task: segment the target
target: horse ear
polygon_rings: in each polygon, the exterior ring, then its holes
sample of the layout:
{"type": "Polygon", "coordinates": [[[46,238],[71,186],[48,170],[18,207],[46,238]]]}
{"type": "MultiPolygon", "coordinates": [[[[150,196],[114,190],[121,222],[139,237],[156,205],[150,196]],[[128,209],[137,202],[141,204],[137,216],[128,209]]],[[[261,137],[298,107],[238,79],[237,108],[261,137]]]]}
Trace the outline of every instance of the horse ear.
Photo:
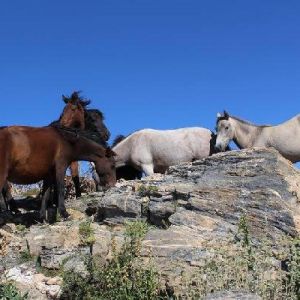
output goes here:
{"type": "Polygon", "coordinates": [[[218,111],[217,116],[218,119],[222,117],[221,112],[220,114],[218,111]]]}
{"type": "Polygon", "coordinates": [[[88,106],[91,102],[91,100],[84,100],[86,101],[83,100],[80,102],[83,107],[84,107],[88,106]]]}
{"type": "Polygon", "coordinates": [[[116,156],[116,153],[109,147],[107,148],[106,149],[106,157],[110,158],[111,157],[116,156]]]}
{"type": "Polygon", "coordinates": [[[63,95],[62,96],[63,101],[67,104],[69,102],[69,98],[63,95]]]}
{"type": "Polygon", "coordinates": [[[224,110],[224,116],[227,120],[229,117],[229,113],[228,112],[224,110]]]}

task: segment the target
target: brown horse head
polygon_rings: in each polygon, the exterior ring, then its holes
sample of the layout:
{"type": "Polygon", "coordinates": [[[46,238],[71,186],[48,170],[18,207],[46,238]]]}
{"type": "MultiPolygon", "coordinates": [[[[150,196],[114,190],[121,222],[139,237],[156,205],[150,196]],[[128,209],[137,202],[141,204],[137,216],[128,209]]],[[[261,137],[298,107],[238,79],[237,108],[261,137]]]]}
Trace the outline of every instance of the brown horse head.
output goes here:
{"type": "Polygon", "coordinates": [[[97,132],[103,142],[107,142],[108,141],[110,137],[110,133],[104,123],[104,117],[102,112],[96,109],[87,109],[85,115],[85,128],[88,130],[92,131],[97,132]]]}
{"type": "Polygon", "coordinates": [[[64,109],[60,118],[60,123],[62,126],[76,128],[83,130],[85,127],[85,108],[89,103],[90,105],[90,100],[86,100],[79,96],[80,92],[76,91],[72,93],[70,97],[62,96],[63,100],[66,104],[65,108],[64,109]]]}
{"type": "Polygon", "coordinates": [[[99,177],[101,186],[107,187],[111,187],[115,185],[116,181],[115,158],[114,160],[115,153],[109,147],[105,149],[105,156],[101,158],[98,158],[95,162],[95,166],[97,173],[99,177]]]}

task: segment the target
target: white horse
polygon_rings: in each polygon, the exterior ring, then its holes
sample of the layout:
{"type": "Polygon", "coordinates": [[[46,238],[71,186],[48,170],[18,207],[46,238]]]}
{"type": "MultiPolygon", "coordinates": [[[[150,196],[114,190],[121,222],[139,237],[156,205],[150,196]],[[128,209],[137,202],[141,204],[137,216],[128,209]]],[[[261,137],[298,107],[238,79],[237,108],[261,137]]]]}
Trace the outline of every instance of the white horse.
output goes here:
{"type": "Polygon", "coordinates": [[[294,163],[300,161],[300,114],[294,117],[281,124],[274,126],[267,125],[259,126],[229,115],[225,110],[223,115],[219,114],[217,116],[217,130],[216,149],[223,151],[232,139],[240,149],[256,147],[273,147],[284,157],[294,163]]]}
{"type": "Polygon", "coordinates": [[[178,164],[184,162],[189,162],[209,156],[214,152],[215,135],[209,130],[205,128],[194,127],[172,130],[163,130],[145,129],[135,132],[116,145],[112,149],[116,154],[115,158],[116,162],[116,168],[118,168],[126,165],[130,165],[135,168],[142,171],[146,175],[150,175],[155,172],[164,173],[169,166],[178,164]]]}

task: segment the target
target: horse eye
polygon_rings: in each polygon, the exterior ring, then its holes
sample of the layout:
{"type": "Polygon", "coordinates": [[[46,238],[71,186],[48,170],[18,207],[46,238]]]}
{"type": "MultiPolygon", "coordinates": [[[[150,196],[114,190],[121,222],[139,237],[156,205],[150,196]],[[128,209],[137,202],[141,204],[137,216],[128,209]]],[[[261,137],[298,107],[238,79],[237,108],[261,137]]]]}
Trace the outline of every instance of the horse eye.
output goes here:
{"type": "Polygon", "coordinates": [[[230,128],[227,126],[224,128],[227,130],[230,128]]]}

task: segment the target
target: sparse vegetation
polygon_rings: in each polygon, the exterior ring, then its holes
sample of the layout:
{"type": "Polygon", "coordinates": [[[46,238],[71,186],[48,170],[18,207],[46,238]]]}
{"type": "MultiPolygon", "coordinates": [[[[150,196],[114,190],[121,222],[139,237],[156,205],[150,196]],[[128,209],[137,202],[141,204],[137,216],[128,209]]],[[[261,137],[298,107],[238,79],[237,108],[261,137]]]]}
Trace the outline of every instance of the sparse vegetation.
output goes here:
{"type": "Polygon", "coordinates": [[[141,242],[149,226],[144,222],[138,221],[132,222],[126,224],[126,238],[121,250],[118,254],[113,244],[113,258],[107,265],[101,268],[97,268],[94,261],[90,260],[87,264],[90,276],[85,277],[73,272],[68,272],[64,274],[63,299],[117,299],[157,299],[159,294],[159,277],[152,263],[145,266],[140,255],[141,247],[141,242]]]}
{"type": "Polygon", "coordinates": [[[24,233],[26,230],[26,226],[22,224],[17,224],[16,226],[16,230],[20,233],[24,233]]]}
{"type": "Polygon", "coordinates": [[[157,191],[158,193],[158,188],[157,186],[147,185],[140,185],[138,188],[137,193],[138,191],[139,196],[143,197],[150,196],[156,193],[157,191]]]}
{"type": "Polygon", "coordinates": [[[0,299],[3,300],[27,300],[28,298],[27,294],[23,295],[19,292],[17,288],[11,283],[7,283],[9,284],[0,284],[0,299]]]}
{"type": "Polygon", "coordinates": [[[94,231],[92,227],[91,226],[91,222],[92,221],[88,220],[83,222],[79,225],[79,233],[82,245],[90,245],[94,244],[95,240],[94,231]]]}
{"type": "Polygon", "coordinates": [[[264,242],[255,247],[250,238],[246,216],[242,216],[240,221],[239,232],[242,236],[241,240],[235,245],[228,246],[228,249],[224,248],[215,249],[214,251],[210,250],[212,254],[196,272],[185,281],[186,290],[190,298],[195,299],[201,299],[206,295],[215,292],[225,290],[241,290],[257,294],[264,299],[291,299],[295,300],[299,299],[300,275],[300,244],[298,239],[294,241],[289,241],[290,254],[287,259],[288,270],[282,270],[281,265],[281,258],[284,253],[278,254],[279,257],[274,257],[274,251],[272,251],[272,246],[264,242]]]}
{"type": "Polygon", "coordinates": [[[27,239],[26,242],[26,249],[22,251],[20,251],[20,259],[22,263],[27,262],[33,260],[33,256],[30,254],[30,250],[29,245],[27,239]]]}

